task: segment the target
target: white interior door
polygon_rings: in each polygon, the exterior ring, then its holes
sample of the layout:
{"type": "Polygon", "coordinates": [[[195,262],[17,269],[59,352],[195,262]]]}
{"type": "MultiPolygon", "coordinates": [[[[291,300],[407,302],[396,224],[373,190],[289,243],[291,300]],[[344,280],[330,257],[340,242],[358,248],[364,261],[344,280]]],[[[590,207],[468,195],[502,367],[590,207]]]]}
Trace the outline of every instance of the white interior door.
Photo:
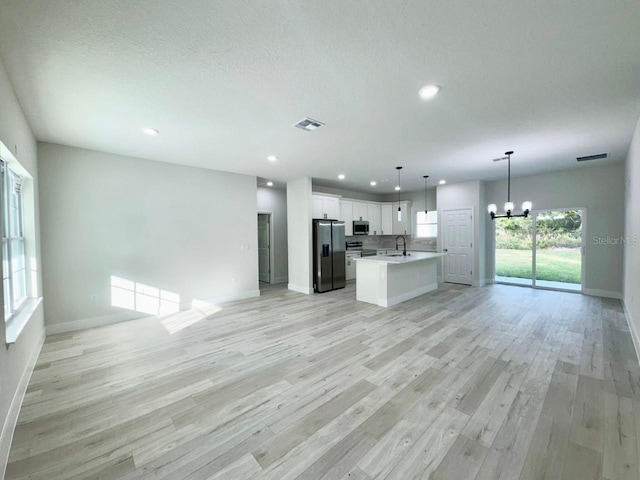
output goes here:
{"type": "Polygon", "coordinates": [[[442,252],[446,254],[444,258],[444,282],[472,285],[473,271],[473,230],[472,211],[469,207],[465,209],[447,210],[443,211],[443,248],[442,252]]]}
{"type": "Polygon", "coordinates": [[[270,282],[270,214],[258,214],[258,244],[259,266],[259,280],[268,283],[270,282]]]}

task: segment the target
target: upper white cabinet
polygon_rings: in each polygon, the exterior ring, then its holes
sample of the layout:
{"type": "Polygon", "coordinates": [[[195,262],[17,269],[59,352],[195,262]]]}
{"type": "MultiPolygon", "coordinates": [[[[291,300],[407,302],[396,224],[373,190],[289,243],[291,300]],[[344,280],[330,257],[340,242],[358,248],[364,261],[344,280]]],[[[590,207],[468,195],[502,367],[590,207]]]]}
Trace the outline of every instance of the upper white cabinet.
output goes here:
{"type": "Polygon", "coordinates": [[[358,221],[360,220],[365,221],[369,221],[368,214],[368,204],[364,202],[359,202],[353,201],[353,220],[358,221]]]}
{"type": "Polygon", "coordinates": [[[398,202],[373,202],[349,199],[343,199],[337,196],[313,193],[312,198],[312,215],[314,219],[337,219],[345,222],[345,236],[353,236],[353,221],[369,221],[369,235],[410,235],[412,227],[411,201],[401,201],[402,215],[402,221],[397,220],[398,202]]]}
{"type": "Polygon", "coordinates": [[[404,202],[400,202],[401,212],[402,212],[401,219],[402,220],[398,220],[398,204],[393,204],[392,212],[393,224],[393,235],[411,235],[411,227],[412,223],[411,218],[410,202],[404,202]]]}
{"type": "Polygon", "coordinates": [[[312,199],[312,218],[317,219],[338,219],[340,215],[340,206],[338,197],[325,196],[313,194],[312,199]]]}
{"type": "Polygon", "coordinates": [[[369,203],[367,206],[368,210],[369,232],[370,235],[382,235],[381,230],[381,205],[379,204],[369,203]]]}
{"type": "Polygon", "coordinates": [[[345,222],[345,236],[353,236],[353,201],[340,200],[340,214],[339,219],[345,222]]]}
{"type": "Polygon", "coordinates": [[[389,235],[393,233],[393,205],[389,204],[382,204],[381,207],[381,230],[380,235],[389,235]]]}

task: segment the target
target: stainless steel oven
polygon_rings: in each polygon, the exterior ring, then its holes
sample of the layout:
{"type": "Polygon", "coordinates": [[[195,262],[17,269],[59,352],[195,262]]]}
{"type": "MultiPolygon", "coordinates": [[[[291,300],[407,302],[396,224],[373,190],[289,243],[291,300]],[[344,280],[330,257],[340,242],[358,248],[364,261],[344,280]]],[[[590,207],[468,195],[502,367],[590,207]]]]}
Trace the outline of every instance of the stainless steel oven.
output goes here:
{"type": "Polygon", "coordinates": [[[353,221],[353,235],[368,235],[369,233],[369,222],[367,221],[353,221]]]}

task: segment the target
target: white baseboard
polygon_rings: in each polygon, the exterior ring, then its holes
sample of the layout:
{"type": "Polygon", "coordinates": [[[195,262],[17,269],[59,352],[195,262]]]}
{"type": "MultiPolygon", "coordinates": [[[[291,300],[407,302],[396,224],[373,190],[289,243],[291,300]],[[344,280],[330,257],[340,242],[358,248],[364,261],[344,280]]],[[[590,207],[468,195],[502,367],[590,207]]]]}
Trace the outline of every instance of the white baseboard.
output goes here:
{"type": "Polygon", "coordinates": [[[46,325],[46,334],[50,335],[75,331],[99,327],[122,322],[132,320],[148,317],[150,315],[127,311],[114,314],[90,318],[67,322],[57,323],[46,325]]]}
{"type": "Polygon", "coordinates": [[[243,292],[238,294],[227,296],[214,297],[206,299],[200,299],[198,300],[209,304],[218,304],[231,302],[260,296],[260,289],[243,292]]]}
{"type": "Polygon", "coordinates": [[[34,350],[26,364],[10,405],[0,436],[0,478],[4,478],[9,456],[13,436],[25,394],[35,365],[45,340],[45,335],[39,340],[39,344],[34,350]]]}
{"type": "MultiPolygon", "coordinates": [[[[46,334],[49,335],[69,332],[104,326],[127,321],[150,317],[152,315],[131,311],[126,311],[110,315],[77,320],[75,321],[51,324],[46,326],[46,334]]],[[[260,290],[253,290],[230,296],[213,297],[208,299],[198,300],[208,304],[220,304],[260,296],[260,290]]],[[[191,302],[184,302],[180,304],[180,312],[192,308],[191,302]]]]}
{"type": "Polygon", "coordinates": [[[620,292],[610,291],[595,289],[588,289],[583,289],[583,293],[587,295],[594,296],[610,298],[617,299],[622,299],[622,295],[620,292]]]}
{"type": "Polygon", "coordinates": [[[273,283],[276,284],[280,284],[287,283],[288,281],[288,276],[283,276],[279,277],[275,277],[273,283]]]}
{"type": "Polygon", "coordinates": [[[438,284],[434,283],[397,296],[386,299],[378,299],[378,305],[382,307],[388,307],[393,306],[405,301],[435,290],[438,288],[438,284]]]}
{"type": "Polygon", "coordinates": [[[622,303],[624,310],[625,315],[629,328],[632,339],[635,349],[637,358],[640,364],[640,338],[634,322],[630,312],[626,304],[623,299],[622,303]]]}
{"type": "Polygon", "coordinates": [[[485,280],[485,284],[490,285],[488,284],[493,284],[495,283],[495,279],[493,278],[488,278],[486,279],[485,280]]]}
{"type": "Polygon", "coordinates": [[[299,286],[289,283],[288,284],[288,289],[294,291],[305,294],[309,295],[313,293],[313,289],[306,287],[299,286]]]}

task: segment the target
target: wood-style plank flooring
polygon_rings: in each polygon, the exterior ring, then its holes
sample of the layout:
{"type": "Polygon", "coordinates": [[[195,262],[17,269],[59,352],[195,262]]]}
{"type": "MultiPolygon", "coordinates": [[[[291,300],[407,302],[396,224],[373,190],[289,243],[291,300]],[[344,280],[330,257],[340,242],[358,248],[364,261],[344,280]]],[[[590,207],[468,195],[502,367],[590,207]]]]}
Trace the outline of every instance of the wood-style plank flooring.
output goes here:
{"type": "Polygon", "coordinates": [[[267,287],[260,298],[222,305],[221,309],[185,312],[165,319],[151,318],[47,338],[29,386],[12,446],[6,478],[39,480],[76,479],[237,479],[304,480],[519,479],[602,480],[639,479],[640,369],[620,302],[575,294],[496,285],[480,288],[446,285],[431,293],[388,309],[356,302],[353,283],[343,290],[309,297],[278,287],[267,287]]]}

